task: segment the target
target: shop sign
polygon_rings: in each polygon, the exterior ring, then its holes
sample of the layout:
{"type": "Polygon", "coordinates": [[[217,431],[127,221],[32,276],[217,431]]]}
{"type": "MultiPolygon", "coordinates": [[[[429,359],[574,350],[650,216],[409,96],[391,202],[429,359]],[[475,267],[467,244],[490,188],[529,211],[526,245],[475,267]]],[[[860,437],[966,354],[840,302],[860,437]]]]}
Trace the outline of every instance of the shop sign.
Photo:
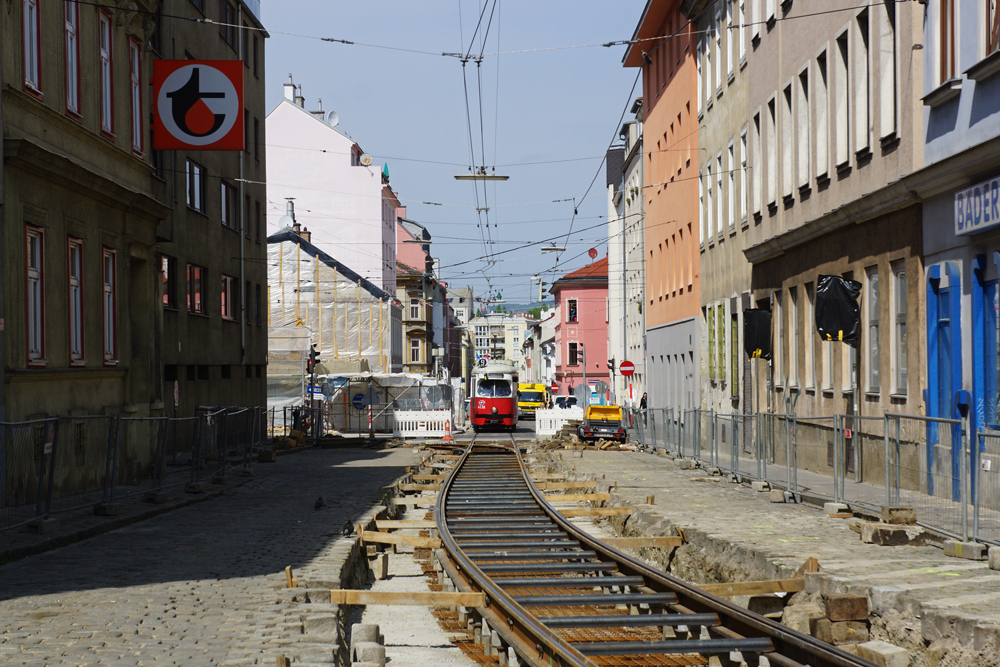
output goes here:
{"type": "Polygon", "coordinates": [[[954,202],[955,210],[955,235],[964,235],[978,233],[1000,225],[1000,176],[998,176],[956,193],[954,202]]]}

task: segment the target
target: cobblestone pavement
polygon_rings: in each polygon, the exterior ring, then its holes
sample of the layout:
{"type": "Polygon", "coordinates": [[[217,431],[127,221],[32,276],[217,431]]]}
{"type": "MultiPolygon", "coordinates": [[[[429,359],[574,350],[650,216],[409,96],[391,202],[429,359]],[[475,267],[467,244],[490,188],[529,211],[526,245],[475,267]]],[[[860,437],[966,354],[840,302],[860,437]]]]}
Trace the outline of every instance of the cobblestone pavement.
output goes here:
{"type": "Polygon", "coordinates": [[[283,585],[285,565],[292,565],[299,577],[336,580],[347,540],[340,539],[342,526],[370,510],[382,486],[389,485],[418,459],[411,448],[375,451],[364,449],[315,450],[280,458],[277,463],[256,465],[254,478],[218,497],[166,513],[116,531],[0,566],[0,665],[213,665],[274,664],[273,657],[264,661],[262,651],[282,628],[286,616],[273,591],[283,585]],[[314,504],[320,495],[327,506],[315,511],[314,504]]]}

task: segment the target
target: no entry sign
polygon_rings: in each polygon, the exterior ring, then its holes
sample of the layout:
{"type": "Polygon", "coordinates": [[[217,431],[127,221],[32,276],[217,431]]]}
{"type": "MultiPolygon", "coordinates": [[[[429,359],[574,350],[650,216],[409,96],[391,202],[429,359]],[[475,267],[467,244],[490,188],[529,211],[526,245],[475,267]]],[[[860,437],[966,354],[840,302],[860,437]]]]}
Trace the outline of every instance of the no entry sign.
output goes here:
{"type": "Polygon", "coordinates": [[[240,150],[244,149],[243,92],[243,75],[244,65],[241,60],[203,61],[181,60],[156,60],[153,64],[154,148],[160,150],[240,150]]]}
{"type": "Polygon", "coordinates": [[[634,363],[629,361],[623,361],[619,367],[620,374],[626,377],[633,375],[635,368],[634,363]]]}

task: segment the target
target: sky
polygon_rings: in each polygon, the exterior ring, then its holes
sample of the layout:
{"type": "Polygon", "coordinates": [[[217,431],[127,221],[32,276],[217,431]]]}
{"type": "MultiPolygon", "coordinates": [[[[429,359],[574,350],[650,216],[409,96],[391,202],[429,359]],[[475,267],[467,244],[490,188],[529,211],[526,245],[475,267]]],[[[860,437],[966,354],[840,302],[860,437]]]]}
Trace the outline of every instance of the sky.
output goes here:
{"type": "Polygon", "coordinates": [[[432,236],[431,254],[440,261],[440,278],[451,286],[472,286],[477,296],[501,296],[509,303],[534,301],[538,290],[530,277],[541,274],[546,283],[591,261],[588,249],[606,255],[607,217],[606,173],[602,160],[609,145],[618,142],[620,122],[641,90],[637,69],[621,66],[626,46],[603,47],[604,43],[632,38],[646,0],[447,0],[386,0],[379,2],[300,0],[280,4],[263,1],[261,19],[270,36],[266,45],[266,105],[269,112],[281,99],[289,73],[302,88],[306,109],[336,110],[341,121],[337,129],[353,138],[377,163],[387,165],[392,187],[407,208],[407,217],[427,227],[432,236]],[[477,183],[454,180],[473,165],[510,178],[505,182],[477,183]],[[539,250],[551,240],[568,250],[557,254],[539,250]],[[460,54],[473,55],[463,67],[460,54]],[[355,43],[328,42],[321,38],[345,40],[355,43]]]}

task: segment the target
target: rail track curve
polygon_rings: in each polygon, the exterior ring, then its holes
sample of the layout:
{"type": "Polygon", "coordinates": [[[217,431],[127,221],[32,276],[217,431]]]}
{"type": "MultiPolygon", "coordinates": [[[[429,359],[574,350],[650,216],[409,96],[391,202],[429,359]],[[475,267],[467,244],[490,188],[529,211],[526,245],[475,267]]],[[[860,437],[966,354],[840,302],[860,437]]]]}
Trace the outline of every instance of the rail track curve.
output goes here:
{"type": "Polygon", "coordinates": [[[874,667],[870,662],[752,612],[651,567],[585,533],[559,514],[533,483],[513,437],[510,443],[469,444],[442,485],[434,512],[442,547],[436,557],[458,591],[483,593],[487,604],[476,611],[516,654],[519,663],[540,666],[591,667],[597,665],[681,665],[805,667],[874,667]]]}

